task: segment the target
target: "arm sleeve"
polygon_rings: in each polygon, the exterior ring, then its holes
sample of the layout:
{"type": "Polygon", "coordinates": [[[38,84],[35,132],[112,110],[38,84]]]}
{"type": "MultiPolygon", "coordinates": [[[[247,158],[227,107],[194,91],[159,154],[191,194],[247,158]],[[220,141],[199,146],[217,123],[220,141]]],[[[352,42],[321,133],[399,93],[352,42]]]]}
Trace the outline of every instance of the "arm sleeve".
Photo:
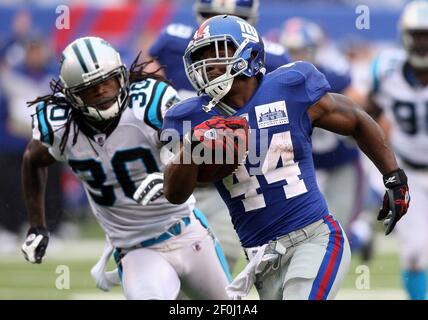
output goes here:
{"type": "Polygon", "coordinates": [[[150,99],[147,104],[147,107],[145,108],[144,121],[151,127],[156,130],[162,129],[165,114],[168,109],[180,100],[177,91],[171,86],[166,83],[161,81],[157,81],[154,85],[150,99]]]}

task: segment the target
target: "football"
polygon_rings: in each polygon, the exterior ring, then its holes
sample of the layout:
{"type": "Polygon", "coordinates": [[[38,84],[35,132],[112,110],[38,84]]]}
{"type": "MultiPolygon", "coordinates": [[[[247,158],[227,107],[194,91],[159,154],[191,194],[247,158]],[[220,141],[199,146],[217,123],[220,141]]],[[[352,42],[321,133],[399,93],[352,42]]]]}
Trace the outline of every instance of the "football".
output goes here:
{"type": "Polygon", "coordinates": [[[248,149],[248,136],[249,128],[247,120],[242,117],[214,117],[195,128],[193,135],[201,144],[200,148],[202,157],[204,158],[204,162],[199,165],[197,182],[210,183],[218,181],[229,175],[238,168],[239,165],[245,160],[248,149]]]}
{"type": "Polygon", "coordinates": [[[211,183],[219,181],[231,174],[238,168],[239,164],[203,164],[199,166],[198,176],[197,181],[203,183],[211,183]]]}

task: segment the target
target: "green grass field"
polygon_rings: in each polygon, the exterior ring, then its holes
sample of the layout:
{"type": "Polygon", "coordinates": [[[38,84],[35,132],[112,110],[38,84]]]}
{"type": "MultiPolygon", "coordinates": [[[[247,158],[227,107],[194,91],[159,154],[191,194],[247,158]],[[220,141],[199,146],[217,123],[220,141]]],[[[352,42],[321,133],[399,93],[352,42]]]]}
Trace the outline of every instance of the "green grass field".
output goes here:
{"type": "MultiPolygon", "coordinates": [[[[90,276],[89,271],[97,259],[51,259],[40,265],[32,265],[23,261],[17,261],[11,258],[10,261],[1,261],[0,266],[0,299],[121,299],[121,288],[115,288],[111,292],[105,293],[95,288],[94,282],[90,276]],[[70,289],[56,289],[56,283],[58,275],[57,268],[64,265],[70,269],[70,289]]],[[[405,294],[401,292],[399,274],[399,269],[397,265],[397,256],[393,254],[383,254],[377,256],[368,266],[370,270],[370,288],[366,290],[357,290],[356,285],[357,277],[361,275],[355,271],[360,262],[358,258],[353,259],[344,287],[338,298],[353,299],[369,299],[373,298],[380,299],[403,299],[405,294]],[[388,296],[381,297],[386,292],[388,296]]]]}
{"type": "MultiPolygon", "coordinates": [[[[11,254],[0,256],[0,299],[123,299],[121,288],[117,287],[110,292],[104,292],[97,290],[89,272],[91,267],[95,264],[103,249],[103,236],[97,226],[87,225],[82,231],[80,240],[73,240],[56,243],[52,239],[45,262],[40,265],[33,265],[25,261],[18,250],[11,254]],[[56,282],[64,277],[62,265],[69,269],[69,289],[60,289],[56,288],[56,282]]],[[[362,263],[357,255],[353,257],[351,265],[344,286],[339,293],[337,299],[405,299],[406,297],[400,283],[400,273],[394,237],[386,239],[380,234],[376,252],[373,260],[365,267],[361,267],[362,263]],[[365,270],[364,287],[358,286],[361,282],[361,269],[365,270]]],[[[244,267],[245,261],[243,257],[236,269],[235,274],[244,267]]],[[[258,299],[255,291],[247,298],[258,299]]],[[[112,261],[109,270],[113,269],[114,265],[112,261]]]]}

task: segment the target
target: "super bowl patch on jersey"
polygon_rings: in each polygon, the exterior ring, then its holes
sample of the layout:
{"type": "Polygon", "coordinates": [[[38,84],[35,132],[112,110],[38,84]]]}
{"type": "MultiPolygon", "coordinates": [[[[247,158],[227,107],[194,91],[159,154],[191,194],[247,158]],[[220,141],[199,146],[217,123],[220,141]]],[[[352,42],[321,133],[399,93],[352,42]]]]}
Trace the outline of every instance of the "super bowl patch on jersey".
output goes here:
{"type": "Polygon", "coordinates": [[[261,105],[255,107],[255,111],[257,119],[258,128],[260,129],[279,125],[288,124],[289,120],[286,106],[285,101],[277,101],[272,103],[261,105]]]}

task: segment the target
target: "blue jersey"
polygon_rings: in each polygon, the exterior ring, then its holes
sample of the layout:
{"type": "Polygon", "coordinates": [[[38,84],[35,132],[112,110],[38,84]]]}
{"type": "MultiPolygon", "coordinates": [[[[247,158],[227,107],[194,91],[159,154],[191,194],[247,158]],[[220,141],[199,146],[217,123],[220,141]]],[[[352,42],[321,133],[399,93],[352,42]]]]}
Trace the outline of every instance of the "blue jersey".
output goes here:
{"type": "MultiPolygon", "coordinates": [[[[351,162],[359,158],[359,152],[355,142],[346,137],[343,137],[321,129],[315,129],[317,130],[313,138],[313,152],[315,167],[318,169],[323,169],[327,170],[336,168],[337,167],[351,162]]],[[[340,74],[322,66],[318,66],[318,70],[324,74],[331,87],[331,92],[342,93],[351,83],[351,79],[349,73],[340,74]]]]}
{"type": "MultiPolygon", "coordinates": [[[[258,246],[312,223],[328,215],[328,208],[323,196],[320,192],[316,182],[311,143],[312,125],[306,110],[329,91],[330,87],[324,75],[308,62],[297,62],[279,68],[263,77],[255,93],[245,106],[237,110],[235,114],[247,117],[252,133],[256,137],[255,145],[250,142],[250,151],[244,166],[240,166],[237,171],[216,184],[217,189],[228,207],[234,227],[244,247],[258,246]],[[258,161],[254,160],[257,154],[267,155],[258,161]]],[[[165,114],[163,131],[175,130],[182,134],[189,125],[193,127],[215,115],[223,115],[217,106],[207,113],[201,109],[210,99],[207,95],[186,99],[175,105],[165,114]]]]}
{"type": "MultiPolygon", "coordinates": [[[[166,77],[170,80],[178,91],[183,90],[194,92],[194,90],[186,75],[183,60],[184,53],[196,30],[193,26],[191,26],[180,24],[170,24],[163,30],[157,39],[152,45],[149,51],[150,56],[156,58],[161,65],[165,66],[166,77]]],[[[290,62],[289,58],[282,46],[278,44],[265,41],[266,63],[267,72],[272,71],[281,66],[290,62]]]]}

